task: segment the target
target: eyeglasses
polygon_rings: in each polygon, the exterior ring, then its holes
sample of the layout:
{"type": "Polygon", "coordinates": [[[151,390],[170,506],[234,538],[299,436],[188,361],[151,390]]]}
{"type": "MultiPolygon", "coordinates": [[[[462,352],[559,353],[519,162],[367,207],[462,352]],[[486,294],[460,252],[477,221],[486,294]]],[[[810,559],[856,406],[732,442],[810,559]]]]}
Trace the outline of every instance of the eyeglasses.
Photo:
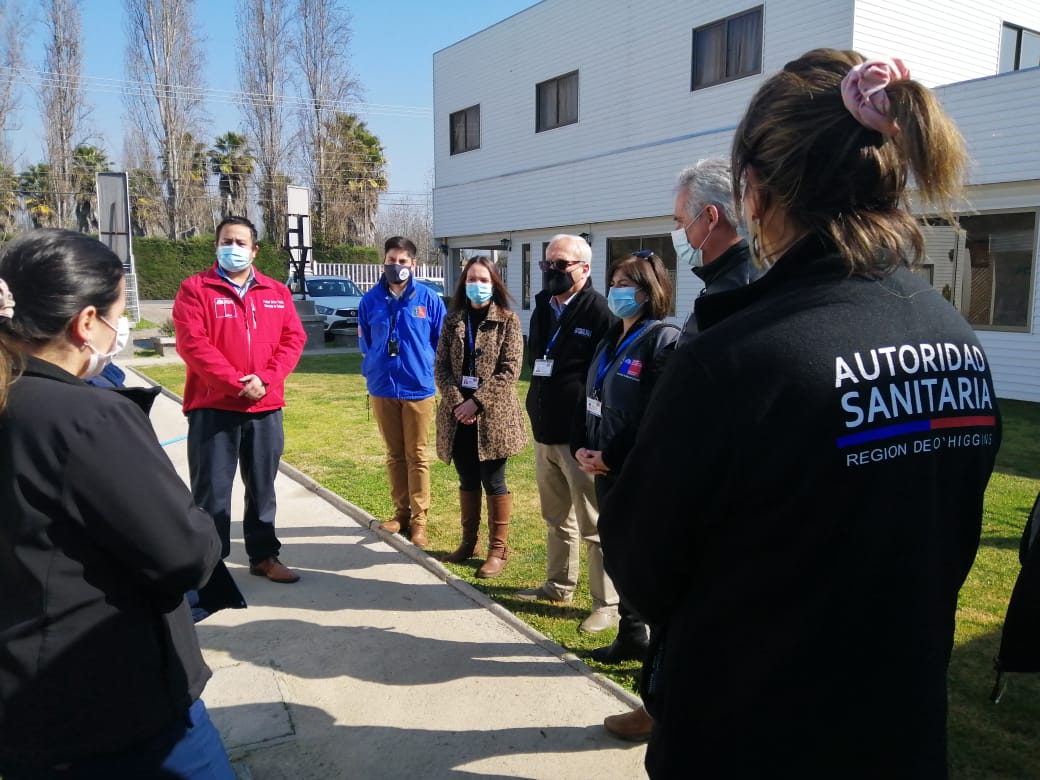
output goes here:
{"type": "Polygon", "coordinates": [[[542,272],[547,272],[551,270],[565,271],[573,265],[583,262],[578,260],[573,261],[561,260],[544,260],[539,262],[539,267],[542,272]]]}
{"type": "Polygon", "coordinates": [[[631,252],[632,256],[641,259],[647,259],[651,258],[656,254],[651,250],[637,250],[639,251],[631,252]]]}

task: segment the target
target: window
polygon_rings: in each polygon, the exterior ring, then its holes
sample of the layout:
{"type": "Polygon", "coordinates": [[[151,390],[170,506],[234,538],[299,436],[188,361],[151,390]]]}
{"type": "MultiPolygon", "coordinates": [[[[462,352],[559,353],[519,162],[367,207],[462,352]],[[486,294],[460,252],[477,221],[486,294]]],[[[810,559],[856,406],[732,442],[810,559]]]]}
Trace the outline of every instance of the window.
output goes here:
{"type": "Polygon", "coordinates": [[[959,216],[959,224],[953,225],[941,218],[923,219],[922,230],[925,240],[925,256],[922,269],[928,268],[932,284],[976,328],[1028,331],[1031,320],[1031,300],[1036,252],[1037,211],[1023,211],[959,216]]]}
{"type": "Polygon", "coordinates": [[[450,114],[450,129],[451,143],[450,154],[453,155],[480,148],[480,106],[476,105],[450,114]]]}
{"type": "Polygon", "coordinates": [[[1040,66],[1040,33],[1010,24],[1004,23],[1002,31],[1000,54],[999,72],[1007,72],[1040,66]]]}
{"type": "Polygon", "coordinates": [[[762,6],[755,9],[731,16],[693,30],[691,91],[755,74],[760,73],[762,64],[762,6]]]}
{"type": "Polygon", "coordinates": [[[578,122],[578,70],[535,85],[536,87],[536,133],[578,122]]]}
{"type": "Polygon", "coordinates": [[[970,323],[974,325],[1027,330],[1029,325],[1030,293],[1032,285],[1036,238],[1036,212],[1020,212],[965,216],[959,218],[969,262],[962,264],[962,273],[960,309],[970,323]]]}
{"type": "Polygon", "coordinates": [[[663,235],[637,236],[619,238],[607,238],[607,262],[603,272],[604,283],[601,289],[604,293],[609,287],[610,280],[608,276],[611,267],[615,261],[640,250],[651,250],[661,258],[667,268],[672,285],[672,295],[669,316],[676,316],[676,282],[677,278],[676,267],[676,256],[670,234],[663,235]]]}
{"type": "Polygon", "coordinates": [[[521,245],[522,267],[521,302],[523,310],[531,310],[531,246],[528,242],[521,245]]]}

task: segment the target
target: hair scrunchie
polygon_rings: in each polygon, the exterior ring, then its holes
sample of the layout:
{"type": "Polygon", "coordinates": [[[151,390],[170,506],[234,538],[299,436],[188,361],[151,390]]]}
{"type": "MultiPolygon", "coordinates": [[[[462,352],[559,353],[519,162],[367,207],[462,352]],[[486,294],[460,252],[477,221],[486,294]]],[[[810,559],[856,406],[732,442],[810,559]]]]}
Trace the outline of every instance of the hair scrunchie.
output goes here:
{"type": "Polygon", "coordinates": [[[889,99],[885,89],[891,82],[910,79],[910,72],[901,59],[890,59],[885,58],[868,60],[853,67],[841,82],[841,94],[845,107],[859,123],[886,136],[895,136],[899,131],[898,125],[889,115],[889,99]]]}
{"type": "Polygon", "coordinates": [[[14,298],[4,280],[0,278],[0,319],[10,319],[13,317],[15,304],[14,298]]]}

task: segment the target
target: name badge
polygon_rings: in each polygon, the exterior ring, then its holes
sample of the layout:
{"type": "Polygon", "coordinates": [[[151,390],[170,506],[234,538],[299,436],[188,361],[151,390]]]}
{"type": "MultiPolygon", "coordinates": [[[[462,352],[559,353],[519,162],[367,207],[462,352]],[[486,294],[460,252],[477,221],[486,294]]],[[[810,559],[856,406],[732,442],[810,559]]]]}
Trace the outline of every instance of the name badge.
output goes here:
{"type": "Polygon", "coordinates": [[[597,417],[602,417],[602,403],[600,400],[590,397],[586,397],[586,411],[591,414],[597,417]]]}
{"type": "Polygon", "coordinates": [[[463,376],[462,379],[461,387],[465,389],[477,389],[479,385],[479,378],[472,376],[463,376]]]}
{"type": "Polygon", "coordinates": [[[552,359],[542,358],[544,359],[536,359],[532,375],[540,377],[548,377],[552,375],[552,372],[554,360],[552,359]]]}

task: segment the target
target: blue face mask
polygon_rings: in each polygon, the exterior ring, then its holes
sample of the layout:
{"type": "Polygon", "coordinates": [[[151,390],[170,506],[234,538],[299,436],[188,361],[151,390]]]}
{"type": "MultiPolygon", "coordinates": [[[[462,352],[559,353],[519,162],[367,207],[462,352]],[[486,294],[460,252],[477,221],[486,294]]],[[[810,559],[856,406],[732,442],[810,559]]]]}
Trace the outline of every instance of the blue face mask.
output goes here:
{"type": "Polygon", "coordinates": [[[487,302],[492,299],[493,289],[491,282],[474,282],[465,284],[465,290],[467,298],[472,302],[479,305],[487,302]]]}
{"type": "Polygon", "coordinates": [[[252,262],[252,252],[251,248],[234,245],[224,245],[217,248],[217,259],[219,264],[224,270],[232,273],[242,271],[248,268],[252,262]]]}
{"type": "Polygon", "coordinates": [[[611,287],[608,292],[607,301],[609,308],[614,315],[622,319],[632,317],[638,313],[642,306],[636,299],[636,294],[637,288],[633,287],[611,287]]]}
{"type": "Polygon", "coordinates": [[[687,227],[698,219],[704,214],[704,209],[684,227],[671,231],[672,243],[677,255],[677,262],[686,264],[692,268],[698,268],[703,266],[703,253],[702,248],[710,235],[710,229],[699,247],[693,247],[689,242],[686,232],[687,227]]]}

